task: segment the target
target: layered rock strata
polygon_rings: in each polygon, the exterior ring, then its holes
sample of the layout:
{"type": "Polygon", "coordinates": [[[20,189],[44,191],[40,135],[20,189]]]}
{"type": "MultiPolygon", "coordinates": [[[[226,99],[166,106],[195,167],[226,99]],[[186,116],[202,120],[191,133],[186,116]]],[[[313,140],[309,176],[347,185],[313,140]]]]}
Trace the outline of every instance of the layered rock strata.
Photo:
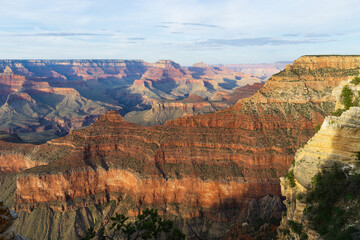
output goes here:
{"type": "MultiPolygon", "coordinates": [[[[306,57],[297,60],[285,70],[271,78],[260,91],[251,97],[239,100],[233,107],[213,113],[196,116],[188,116],[167,122],[164,126],[143,127],[126,121],[115,112],[109,112],[89,127],[72,131],[69,135],[29,149],[22,153],[32,160],[47,164],[28,169],[14,175],[5,174],[0,177],[1,198],[5,199],[7,204],[16,208],[19,214],[19,219],[14,228],[27,237],[76,239],[81,237],[87,227],[92,226],[99,227],[99,221],[106,219],[115,212],[134,214],[144,207],[156,207],[164,215],[175,219],[180,227],[190,235],[199,235],[202,229],[209,229],[206,233],[207,239],[214,239],[223,235],[230,223],[235,223],[239,212],[250,202],[267,194],[280,195],[279,177],[285,174],[294,156],[294,152],[314,134],[314,126],[323,121],[324,117],[334,110],[336,98],[331,95],[332,90],[350,76],[359,74],[360,64],[349,63],[349,68],[342,63],[331,67],[322,68],[322,64],[327,61],[327,57],[323,57],[318,68],[306,69],[302,66],[310,59],[306,57]],[[36,228],[27,224],[35,219],[41,219],[36,228]]],[[[349,57],[339,56],[339,62],[349,57]]]]}

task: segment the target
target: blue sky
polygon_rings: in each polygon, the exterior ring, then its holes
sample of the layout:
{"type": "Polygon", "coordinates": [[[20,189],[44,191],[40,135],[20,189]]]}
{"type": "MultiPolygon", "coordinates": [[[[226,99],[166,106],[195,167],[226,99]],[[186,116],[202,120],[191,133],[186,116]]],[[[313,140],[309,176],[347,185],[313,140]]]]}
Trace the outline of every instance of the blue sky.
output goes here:
{"type": "Polygon", "coordinates": [[[152,62],[162,59],[171,59],[183,65],[189,65],[201,61],[211,64],[224,63],[259,63],[281,61],[291,61],[305,54],[360,54],[360,0],[215,0],[200,0],[196,1],[184,0],[97,0],[0,0],[0,59],[41,59],[46,58],[57,59],[82,58],[141,59],[152,62]]]}

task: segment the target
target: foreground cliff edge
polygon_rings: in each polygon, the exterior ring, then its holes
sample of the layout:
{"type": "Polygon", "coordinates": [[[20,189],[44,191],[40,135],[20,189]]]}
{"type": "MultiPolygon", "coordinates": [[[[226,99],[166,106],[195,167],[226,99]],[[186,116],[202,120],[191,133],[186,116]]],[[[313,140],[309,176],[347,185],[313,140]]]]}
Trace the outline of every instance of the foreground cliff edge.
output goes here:
{"type": "Polygon", "coordinates": [[[16,209],[20,218],[15,223],[15,230],[24,236],[37,239],[76,239],[81,237],[89,226],[100,227],[98,223],[117,212],[134,215],[146,207],[156,208],[167,217],[174,219],[190,235],[200,235],[207,239],[215,239],[224,235],[230,224],[237,222],[239,213],[250,202],[267,194],[280,195],[279,177],[286,173],[297,149],[313,136],[315,126],[334,110],[337,100],[331,93],[341,82],[359,74],[360,56],[304,56],[270,79],[261,90],[251,97],[241,100],[231,108],[205,115],[184,117],[167,123],[163,126],[143,127],[126,121],[114,111],[109,112],[89,127],[73,131],[69,135],[38,146],[0,142],[2,154],[0,161],[1,176],[0,197],[8,205],[16,209]],[[36,220],[37,225],[30,224],[36,220]]]}
{"type": "MultiPolygon", "coordinates": [[[[311,219],[309,219],[309,191],[314,191],[314,177],[324,171],[328,174],[334,171],[339,171],[345,180],[344,188],[348,188],[351,183],[352,178],[358,178],[360,169],[359,165],[360,161],[360,107],[353,107],[343,113],[340,117],[332,116],[326,117],[319,131],[308,142],[305,146],[297,151],[293,165],[290,169],[286,178],[281,177],[281,192],[286,198],[287,212],[284,212],[279,232],[280,239],[325,239],[354,239],[358,239],[360,231],[360,213],[353,209],[358,209],[358,193],[346,195],[345,190],[343,196],[339,196],[335,203],[329,211],[340,211],[338,206],[345,207],[342,214],[334,217],[339,221],[342,216],[348,211],[352,211],[352,214],[348,214],[344,216],[343,223],[335,223],[341,226],[343,233],[337,233],[335,234],[330,232],[326,234],[327,230],[323,230],[323,234],[318,233],[311,224],[311,219]],[[335,167],[340,170],[328,170],[335,167]],[[343,203],[342,198],[347,199],[343,203]]],[[[327,187],[336,194],[336,186],[324,186],[327,187]]],[[[325,197],[329,194],[327,201],[331,201],[330,192],[325,192],[325,197]]],[[[359,184],[357,180],[354,185],[359,192],[359,184]]],[[[332,228],[330,218],[331,214],[328,216],[330,228],[332,228]]],[[[323,224],[319,220],[318,225],[323,224]]]]}

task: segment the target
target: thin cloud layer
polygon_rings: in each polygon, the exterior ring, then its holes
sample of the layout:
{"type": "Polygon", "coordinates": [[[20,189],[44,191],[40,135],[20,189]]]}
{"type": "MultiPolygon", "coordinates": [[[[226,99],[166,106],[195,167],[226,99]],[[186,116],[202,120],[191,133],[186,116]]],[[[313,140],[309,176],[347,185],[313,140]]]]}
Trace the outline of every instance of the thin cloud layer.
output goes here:
{"type": "Polygon", "coordinates": [[[191,26],[199,27],[210,28],[220,29],[224,29],[223,27],[216,25],[211,24],[207,24],[191,22],[163,22],[161,23],[165,25],[159,25],[157,26],[170,27],[170,25],[174,25],[191,26]]]}
{"type": "Polygon", "coordinates": [[[124,1],[106,0],[102,1],[84,0],[14,0],[3,1],[0,10],[0,58],[107,58],[140,59],[153,62],[159,59],[172,59],[184,65],[190,65],[195,62],[204,61],[210,64],[222,63],[271,62],[283,60],[292,60],[306,54],[359,54],[360,21],[353,21],[359,17],[360,1],[356,0],[312,0],[292,1],[280,0],[276,1],[260,0],[253,1],[243,0],[175,0],[171,1],[159,0],[148,1],[144,0],[124,1]]]}
{"type": "Polygon", "coordinates": [[[50,32],[48,33],[26,33],[8,34],[0,34],[0,36],[13,37],[50,37],[48,36],[57,37],[62,37],[81,36],[110,36],[114,34],[100,33],[84,33],[66,32],[50,32]]]}
{"type": "Polygon", "coordinates": [[[276,39],[264,37],[261,37],[257,38],[251,38],[229,39],[211,39],[201,42],[197,43],[200,45],[207,46],[234,46],[238,47],[251,46],[275,45],[282,45],[303,44],[316,43],[320,43],[325,42],[317,39],[292,40],[286,39],[276,39]]]}

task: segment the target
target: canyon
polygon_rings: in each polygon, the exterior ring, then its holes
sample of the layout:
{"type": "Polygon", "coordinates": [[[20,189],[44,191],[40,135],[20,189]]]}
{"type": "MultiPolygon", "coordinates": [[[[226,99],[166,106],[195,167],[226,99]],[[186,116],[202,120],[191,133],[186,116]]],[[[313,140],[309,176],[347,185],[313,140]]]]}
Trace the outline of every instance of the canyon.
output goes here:
{"type": "MultiPolygon", "coordinates": [[[[235,89],[246,85],[260,84],[262,80],[254,75],[237,72],[221,67],[211,67],[202,62],[186,68],[170,60],[161,60],[155,63],[149,63],[139,60],[0,60],[0,131],[4,131],[10,134],[17,134],[23,141],[38,143],[68,134],[71,130],[90,125],[100,116],[111,110],[115,110],[124,115],[132,111],[134,116],[145,112],[136,113],[135,111],[146,111],[154,107],[155,115],[143,119],[143,124],[147,125],[160,124],[185,114],[211,112],[234,105],[235,101],[222,102],[229,98],[234,98],[232,93],[235,89]],[[205,105],[213,105],[211,107],[171,105],[171,111],[167,107],[161,108],[156,108],[156,101],[170,101],[175,102],[183,100],[193,94],[201,96],[205,105]],[[168,113],[175,110],[176,114],[168,113]],[[185,111],[191,108],[195,111],[185,111]]],[[[135,118],[128,117],[130,121],[135,118]]]]}
{"type": "MultiPolygon", "coordinates": [[[[19,216],[14,225],[14,230],[25,237],[45,239],[79,239],[90,225],[98,229],[102,220],[106,220],[116,212],[126,213],[133,216],[146,207],[156,208],[163,215],[171,219],[191,237],[203,236],[207,239],[216,239],[223,236],[231,224],[238,224],[238,217],[251,202],[257,201],[266,195],[279,196],[281,191],[279,178],[287,172],[296,150],[310,139],[315,133],[314,127],[335,109],[338,100],[332,94],[341,83],[359,74],[360,56],[302,56],[280,72],[272,76],[254,95],[239,100],[231,107],[211,113],[196,116],[190,115],[168,121],[164,125],[147,127],[128,122],[116,111],[109,111],[88,127],[73,130],[66,136],[38,145],[0,142],[2,157],[11,156],[13,167],[9,168],[7,162],[3,160],[2,173],[0,177],[0,198],[9,206],[15,209],[19,216]],[[37,220],[37,225],[28,224],[37,220]]],[[[151,87],[157,84],[162,87],[164,83],[147,75],[137,82],[148,95],[147,99],[151,99],[153,91],[151,87]]],[[[183,73],[174,62],[158,62],[162,66],[177,69],[171,72],[173,81],[184,81],[183,73]]],[[[202,87],[190,98],[192,104],[201,103],[206,96],[202,87]]],[[[158,66],[150,76],[168,75],[158,66]]],[[[209,70],[203,63],[193,67],[209,70]]],[[[168,95],[175,95],[179,90],[175,88],[168,95]]],[[[267,199],[272,205],[278,206],[275,200],[267,199]]],[[[114,89],[117,94],[124,90],[114,89]]]]}

